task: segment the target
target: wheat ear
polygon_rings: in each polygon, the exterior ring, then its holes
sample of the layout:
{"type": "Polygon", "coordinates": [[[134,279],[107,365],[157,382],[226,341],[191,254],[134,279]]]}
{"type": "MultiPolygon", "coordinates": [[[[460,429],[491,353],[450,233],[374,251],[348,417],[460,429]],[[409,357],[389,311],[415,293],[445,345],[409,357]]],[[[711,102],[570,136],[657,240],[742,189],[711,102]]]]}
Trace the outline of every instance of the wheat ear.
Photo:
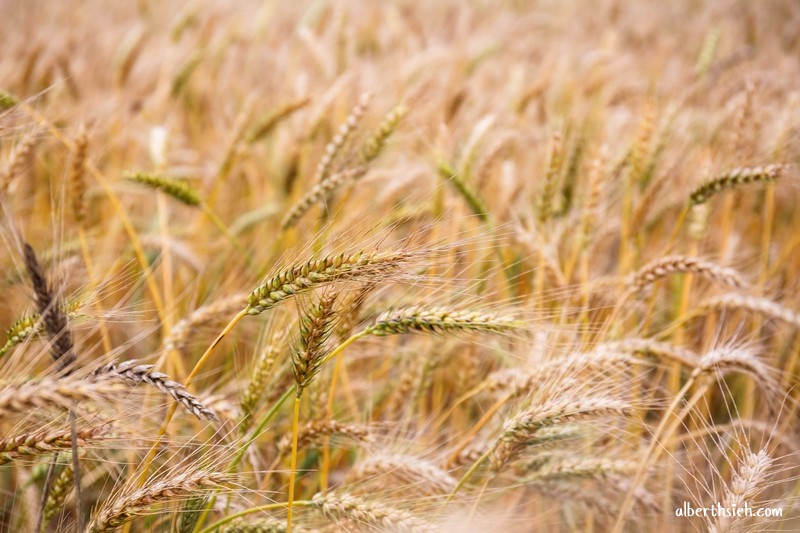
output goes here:
{"type": "Polygon", "coordinates": [[[192,471],[184,473],[179,473],[168,478],[153,482],[129,494],[123,494],[105,501],[103,505],[94,516],[88,526],[87,531],[91,533],[101,533],[115,530],[153,506],[218,488],[231,481],[230,476],[220,473],[200,471],[192,471]]]}
{"type": "Polygon", "coordinates": [[[207,408],[193,395],[187,391],[185,386],[177,382],[170,380],[166,374],[152,371],[154,365],[137,364],[136,359],[120,363],[111,363],[95,370],[92,375],[95,376],[112,377],[133,385],[144,383],[160,390],[174,399],[198,418],[204,418],[211,421],[219,422],[218,418],[211,410],[207,408]]]}

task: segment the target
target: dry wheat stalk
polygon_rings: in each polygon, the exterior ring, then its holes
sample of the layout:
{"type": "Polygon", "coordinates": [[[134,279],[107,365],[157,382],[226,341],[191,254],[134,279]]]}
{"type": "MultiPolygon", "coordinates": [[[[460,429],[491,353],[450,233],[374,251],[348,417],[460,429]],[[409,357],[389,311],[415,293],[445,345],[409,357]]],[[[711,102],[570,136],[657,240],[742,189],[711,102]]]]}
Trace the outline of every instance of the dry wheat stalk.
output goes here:
{"type": "Polygon", "coordinates": [[[91,376],[106,378],[115,378],[135,386],[142,383],[155,387],[170,396],[198,418],[204,418],[211,421],[219,422],[218,417],[194,396],[186,390],[185,386],[177,382],[170,380],[166,374],[152,371],[154,365],[137,364],[137,360],[130,360],[120,363],[110,363],[95,370],[91,376]]]}
{"type": "Polygon", "coordinates": [[[143,487],[127,494],[121,494],[104,502],[102,506],[95,514],[87,528],[90,533],[101,533],[117,529],[154,505],[173,502],[179,498],[184,498],[217,488],[231,481],[230,476],[221,473],[201,471],[188,471],[190,472],[177,473],[166,479],[150,482],[143,487]]]}
{"type": "Polygon", "coordinates": [[[324,494],[318,493],[313,497],[312,502],[322,513],[325,517],[333,521],[348,520],[360,525],[372,528],[378,528],[391,531],[415,533],[419,532],[434,531],[432,525],[406,511],[398,509],[376,502],[371,502],[345,493],[339,494],[324,494]]]}

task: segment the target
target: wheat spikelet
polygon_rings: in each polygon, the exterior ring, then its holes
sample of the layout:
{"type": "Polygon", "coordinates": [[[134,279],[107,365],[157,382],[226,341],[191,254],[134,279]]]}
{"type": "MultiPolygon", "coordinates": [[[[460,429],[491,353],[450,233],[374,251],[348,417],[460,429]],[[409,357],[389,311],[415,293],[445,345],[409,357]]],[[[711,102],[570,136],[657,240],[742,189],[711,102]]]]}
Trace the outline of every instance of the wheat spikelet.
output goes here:
{"type": "Polygon", "coordinates": [[[300,348],[292,352],[292,361],[295,383],[297,388],[296,393],[298,398],[310,384],[319,371],[324,358],[328,351],[327,342],[333,327],[336,315],[334,308],[334,304],[336,300],[336,294],[321,297],[319,303],[315,305],[301,318],[300,329],[300,348]]]}
{"type": "Polygon", "coordinates": [[[384,336],[417,332],[439,333],[455,331],[496,332],[504,332],[524,327],[524,323],[511,317],[480,311],[460,310],[447,307],[435,307],[416,306],[401,309],[388,311],[376,318],[375,322],[364,330],[364,334],[379,336],[384,336]]]}
{"type": "Polygon", "coordinates": [[[337,337],[342,341],[349,337],[353,330],[360,320],[360,313],[369,295],[375,288],[377,284],[373,282],[364,285],[359,290],[347,292],[344,297],[339,312],[339,319],[336,330],[337,337]]]}
{"type": "Polygon", "coordinates": [[[701,357],[698,367],[693,371],[694,376],[713,373],[725,374],[732,371],[741,373],[751,377],[769,393],[778,389],[777,381],[772,368],[757,357],[748,350],[740,348],[721,348],[707,352],[701,357]]]}
{"type": "Polygon", "coordinates": [[[240,401],[242,431],[249,429],[251,416],[263,393],[266,384],[273,373],[276,361],[281,354],[283,350],[275,341],[262,350],[261,354],[252,371],[251,377],[245,390],[242,394],[240,401]]]}
{"type": "Polygon", "coordinates": [[[440,176],[453,186],[462,197],[471,210],[481,221],[485,222],[489,220],[489,210],[486,204],[481,198],[450,165],[448,162],[443,160],[439,162],[438,169],[440,176]]]}
{"type": "Polygon", "coordinates": [[[551,458],[553,457],[537,458],[523,467],[533,471],[525,476],[524,481],[528,482],[534,480],[561,480],[579,478],[588,478],[602,480],[610,474],[616,474],[629,475],[635,472],[638,463],[630,460],[616,460],[600,457],[568,457],[551,458]]]}
{"type": "MultiPolygon", "coordinates": [[[[0,465],[8,463],[23,456],[41,455],[64,450],[71,449],[73,444],[70,430],[52,431],[42,430],[31,433],[27,433],[11,437],[0,439],[0,465]]],[[[77,446],[82,446],[97,439],[103,431],[102,427],[78,430],[77,446]]]]}
{"type": "Polygon", "coordinates": [[[140,27],[135,27],[125,35],[115,53],[112,63],[112,67],[114,83],[117,88],[121,88],[125,86],[133,66],[143,49],[142,45],[145,35],[144,30],[140,27]]]}
{"type": "Polygon", "coordinates": [[[90,533],[101,533],[117,529],[154,505],[171,502],[178,498],[184,498],[217,488],[231,481],[229,476],[221,473],[200,471],[190,471],[182,473],[178,473],[168,478],[152,482],[139,489],[128,494],[122,494],[105,501],[103,505],[95,514],[87,528],[90,533]]]}
{"type": "Polygon", "coordinates": [[[174,98],[178,97],[183,90],[187,85],[191,77],[200,65],[205,57],[205,53],[203,49],[197,49],[183,64],[178,71],[173,81],[171,89],[171,96],[174,98]]]}
{"type": "Polygon", "coordinates": [[[706,202],[713,196],[726,189],[732,188],[751,183],[773,181],[781,177],[788,167],[787,165],[779,164],[772,164],[772,165],[753,167],[740,167],[715,177],[706,182],[694,190],[690,195],[690,201],[692,205],[702,204],[706,202]]]}
{"type": "Polygon", "coordinates": [[[188,345],[190,337],[195,330],[203,327],[221,324],[228,320],[231,314],[242,309],[246,305],[248,293],[238,293],[217,299],[204,306],[199,307],[188,316],[177,322],[163,342],[165,349],[170,350],[182,350],[188,345]]]}
{"type": "Polygon", "coordinates": [[[0,391],[0,415],[5,416],[24,415],[38,409],[71,409],[75,403],[87,401],[112,401],[114,393],[119,392],[119,387],[107,380],[88,380],[84,377],[77,377],[70,376],[58,378],[47,377],[34,380],[30,380],[23,384],[6,384],[0,391]]]}
{"type": "Polygon", "coordinates": [[[33,131],[26,135],[19,144],[15,147],[5,168],[0,175],[0,192],[6,193],[14,179],[22,175],[26,166],[30,159],[34,148],[38,141],[38,131],[33,131]]]}
{"type": "Polygon", "coordinates": [[[69,329],[67,315],[64,311],[64,307],[59,296],[52,292],[42,269],[38,262],[35,252],[29,244],[25,243],[23,247],[25,265],[32,282],[37,307],[42,319],[43,327],[50,340],[50,354],[57,363],[58,372],[66,371],[76,360],[71,333],[69,329]]]}
{"type": "Polygon", "coordinates": [[[8,109],[18,104],[19,102],[18,98],[13,94],[5,90],[0,89],[0,110],[8,109]]]}
{"type": "Polygon", "coordinates": [[[557,131],[553,136],[549,164],[545,174],[543,188],[537,200],[538,220],[540,224],[544,224],[550,217],[554,210],[554,198],[557,182],[558,175],[562,165],[563,153],[561,134],[557,131]]]}
{"type": "Polygon", "coordinates": [[[369,104],[371,96],[369,92],[362,94],[357,104],[351,111],[345,121],[339,128],[336,134],[326,146],[323,156],[320,160],[315,171],[313,183],[321,183],[327,179],[329,175],[331,166],[348,140],[362,118],[369,104]]]}
{"type": "Polygon", "coordinates": [[[84,172],[84,167],[87,155],[88,145],[88,135],[85,126],[82,125],[74,142],[75,148],[68,181],[71,188],[71,195],[73,216],[76,223],[81,224],[85,223],[86,213],[86,205],[85,200],[86,184],[84,172]]]}
{"type": "Polygon", "coordinates": [[[636,353],[651,354],[668,360],[677,362],[689,368],[695,368],[698,366],[700,357],[697,353],[682,347],[669,343],[656,341],[648,338],[642,339],[632,338],[628,338],[617,341],[612,341],[601,344],[598,349],[604,352],[609,351],[613,352],[618,351],[622,351],[630,353],[636,353]]]}
{"type": "Polygon", "coordinates": [[[747,286],[746,282],[732,269],[721,267],[713,263],[695,257],[677,256],[667,256],[647,264],[634,274],[628,285],[631,292],[640,292],[650,285],[663,278],[676,273],[691,273],[734,288],[740,289],[747,286]]]}
{"type": "Polygon", "coordinates": [[[219,421],[216,415],[206,407],[180,383],[170,380],[167,375],[159,372],[152,372],[153,365],[147,365],[137,364],[137,360],[131,360],[120,363],[111,363],[95,370],[91,376],[107,378],[112,377],[133,385],[144,383],[160,390],[174,399],[197,417],[216,422],[219,421]]]}
{"type": "MultiPolygon", "coordinates": [[[[237,523],[227,526],[223,526],[218,533],[284,533],[287,529],[285,521],[281,521],[274,519],[267,519],[249,523],[237,523]]],[[[292,531],[306,531],[302,528],[293,526],[292,531]]]]}
{"type": "MultiPolygon", "coordinates": [[[[725,495],[721,506],[726,509],[741,509],[747,504],[752,504],[758,496],[765,488],[772,474],[771,469],[773,462],[765,448],[756,453],[746,449],[745,455],[731,481],[725,488],[725,495]]],[[[709,526],[709,532],[714,533],[725,533],[742,532],[751,530],[746,525],[747,518],[735,515],[720,514],[709,526]]]]}
{"type": "Polygon", "coordinates": [[[394,132],[399,123],[408,111],[407,107],[401,104],[397,106],[386,115],[376,131],[365,140],[359,152],[358,157],[359,166],[366,166],[380,155],[383,150],[388,139],[394,132]]]}
{"type": "Polygon", "coordinates": [[[587,245],[594,230],[600,204],[602,198],[606,164],[608,159],[608,146],[604,144],[598,150],[591,163],[588,178],[587,188],[588,188],[584,203],[581,224],[582,246],[587,245]]]}
{"type": "MultiPolygon", "coordinates": [[[[32,313],[23,316],[16,320],[6,332],[7,338],[6,342],[0,349],[0,358],[4,355],[12,348],[24,342],[27,339],[39,335],[44,332],[44,326],[39,313],[32,313]]],[[[79,311],[82,304],[80,301],[67,302],[63,307],[63,310],[66,314],[68,319],[71,320],[81,315],[79,311]]]]}
{"type": "Polygon", "coordinates": [[[125,179],[157,189],[185,204],[191,206],[197,206],[201,204],[201,199],[199,193],[190,185],[186,181],[173,178],[140,171],[129,171],[124,173],[125,179]]]}
{"type": "Polygon", "coordinates": [[[409,512],[391,507],[380,503],[367,501],[349,494],[324,494],[318,493],[313,497],[312,502],[322,513],[325,517],[332,521],[349,520],[367,527],[378,528],[391,531],[415,533],[420,532],[434,531],[432,525],[416,517],[409,512]]]}
{"type": "Polygon", "coordinates": [[[370,456],[369,458],[356,464],[348,474],[347,479],[348,483],[373,480],[381,486],[389,482],[391,486],[418,491],[429,495],[448,494],[456,485],[456,480],[445,471],[436,465],[417,457],[408,455],[383,453],[370,456]]]}
{"type": "Polygon", "coordinates": [[[248,314],[255,315],[273,307],[285,300],[313,289],[341,280],[365,279],[371,276],[396,271],[399,267],[411,261],[420,254],[413,252],[412,251],[362,251],[350,254],[330,255],[318,260],[311,260],[303,264],[289,268],[270,278],[253,290],[249,297],[248,314]]]}
{"type": "Polygon", "coordinates": [[[625,417],[631,410],[630,405],[621,401],[600,396],[579,398],[562,396],[548,400],[525,411],[506,421],[503,433],[499,436],[494,445],[491,458],[493,471],[497,472],[501,470],[527,447],[528,442],[535,433],[543,428],[565,423],[569,423],[590,418],[598,418],[612,416],[625,417]]]}
{"type": "Polygon", "coordinates": [[[42,523],[47,524],[63,507],[67,497],[74,487],[74,471],[71,463],[64,466],[64,467],[50,488],[42,514],[42,523]]]}
{"type": "MultiPolygon", "coordinates": [[[[318,446],[324,442],[323,438],[327,436],[341,436],[361,443],[370,441],[370,432],[368,428],[364,426],[355,424],[348,424],[333,420],[318,420],[307,424],[299,429],[298,434],[298,448],[303,448],[307,446],[318,446]]],[[[285,435],[278,444],[278,454],[282,455],[291,450],[292,443],[291,435],[285,435]]]]}
{"type": "Polygon", "coordinates": [[[744,310],[752,312],[774,319],[779,320],[795,328],[800,328],[800,314],[769,299],[760,297],[750,296],[734,293],[726,294],[712,297],[700,303],[699,310],[718,310],[725,309],[744,310]]]}
{"type": "Polygon", "coordinates": [[[295,225],[300,219],[307,212],[317,203],[327,198],[335,191],[341,187],[358,179],[366,173],[366,167],[360,166],[337,172],[318,183],[295,204],[287,213],[284,217],[281,223],[281,229],[284,230],[288,229],[295,225]]]}
{"type": "Polygon", "coordinates": [[[245,136],[245,142],[252,144],[262,139],[266,136],[280,123],[309,104],[311,100],[307,97],[301,97],[286,103],[261,119],[249,130],[245,136]]]}

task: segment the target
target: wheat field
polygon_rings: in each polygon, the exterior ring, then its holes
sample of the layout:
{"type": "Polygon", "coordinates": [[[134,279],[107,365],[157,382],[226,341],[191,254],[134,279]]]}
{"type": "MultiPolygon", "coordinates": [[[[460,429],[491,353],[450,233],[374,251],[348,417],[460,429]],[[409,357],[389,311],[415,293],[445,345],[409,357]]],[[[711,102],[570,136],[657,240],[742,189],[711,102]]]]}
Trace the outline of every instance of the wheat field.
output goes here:
{"type": "Polygon", "coordinates": [[[0,283],[0,326],[8,329],[0,351],[0,531],[247,533],[321,531],[586,532],[800,531],[800,364],[800,209],[800,5],[794,0],[634,1],[522,0],[110,1],[1,0],[0,5],[0,283]]]}

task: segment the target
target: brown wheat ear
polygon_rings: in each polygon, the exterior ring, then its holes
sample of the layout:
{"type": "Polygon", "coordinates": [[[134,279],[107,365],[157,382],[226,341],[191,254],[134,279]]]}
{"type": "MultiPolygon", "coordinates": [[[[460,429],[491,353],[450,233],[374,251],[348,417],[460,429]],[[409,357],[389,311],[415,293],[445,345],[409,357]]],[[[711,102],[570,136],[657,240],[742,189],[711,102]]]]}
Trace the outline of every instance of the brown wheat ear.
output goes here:
{"type": "Polygon", "coordinates": [[[31,280],[34,291],[36,303],[44,325],[45,330],[51,341],[51,355],[57,363],[58,372],[65,372],[76,360],[72,338],[68,325],[67,315],[64,311],[64,306],[58,297],[52,292],[34,251],[28,243],[23,243],[25,265],[31,280]]]}

